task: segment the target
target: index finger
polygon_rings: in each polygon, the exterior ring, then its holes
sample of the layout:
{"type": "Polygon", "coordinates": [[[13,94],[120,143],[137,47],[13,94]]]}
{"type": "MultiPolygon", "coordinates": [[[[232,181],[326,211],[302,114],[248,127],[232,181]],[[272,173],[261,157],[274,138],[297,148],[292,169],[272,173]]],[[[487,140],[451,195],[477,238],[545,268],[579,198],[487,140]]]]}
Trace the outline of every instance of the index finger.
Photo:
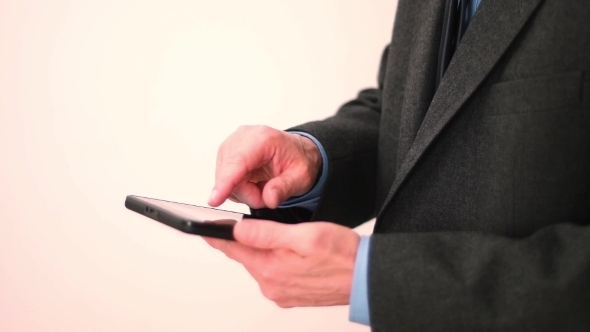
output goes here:
{"type": "Polygon", "coordinates": [[[258,256],[266,254],[266,251],[259,249],[246,246],[237,242],[214,238],[204,237],[202,238],[212,247],[224,253],[227,257],[240,263],[244,265],[251,265],[256,260],[258,256]]]}
{"type": "Polygon", "coordinates": [[[224,164],[223,161],[217,164],[216,177],[215,184],[208,203],[212,206],[218,206],[224,202],[231,194],[234,188],[239,184],[249,171],[248,167],[246,166],[245,162],[233,162],[224,164]]]}
{"type": "Polygon", "coordinates": [[[224,202],[229,196],[237,185],[244,181],[248,181],[252,178],[247,178],[249,173],[258,168],[272,159],[274,153],[273,144],[274,131],[267,128],[254,128],[246,127],[243,129],[239,129],[227,139],[221,146],[218,153],[216,166],[215,185],[208,203],[213,206],[217,206],[224,202]]]}

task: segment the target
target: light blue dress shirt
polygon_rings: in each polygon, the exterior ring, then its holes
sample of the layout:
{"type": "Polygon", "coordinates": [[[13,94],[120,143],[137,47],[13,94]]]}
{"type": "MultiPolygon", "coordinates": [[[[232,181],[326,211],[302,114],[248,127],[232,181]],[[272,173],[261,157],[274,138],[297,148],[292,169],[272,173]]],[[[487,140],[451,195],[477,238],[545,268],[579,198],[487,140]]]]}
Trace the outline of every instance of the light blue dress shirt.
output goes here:
{"type": "Polygon", "coordinates": [[[302,207],[314,212],[316,209],[327,180],[328,168],[328,158],[325,150],[317,139],[313,136],[307,133],[293,131],[292,133],[306,137],[313,141],[318,147],[320,151],[322,159],[322,170],[320,178],[313,188],[307,193],[301,196],[293,197],[279,205],[278,208],[302,207]]]}
{"type": "MultiPolygon", "coordinates": [[[[370,251],[370,237],[366,236],[362,236],[358,247],[353,275],[353,281],[350,298],[349,320],[358,323],[366,325],[370,325],[370,316],[368,294],[368,267],[370,251]]],[[[312,190],[306,194],[298,197],[291,198],[279,206],[279,208],[284,208],[296,206],[303,207],[311,211],[315,211],[319,202],[320,197],[326,184],[329,164],[326,151],[318,140],[311,135],[301,132],[292,132],[309,138],[317,145],[322,156],[322,175],[312,190]]],[[[469,24],[482,0],[471,0],[468,5],[468,11],[466,16],[467,24],[469,24]]]]}

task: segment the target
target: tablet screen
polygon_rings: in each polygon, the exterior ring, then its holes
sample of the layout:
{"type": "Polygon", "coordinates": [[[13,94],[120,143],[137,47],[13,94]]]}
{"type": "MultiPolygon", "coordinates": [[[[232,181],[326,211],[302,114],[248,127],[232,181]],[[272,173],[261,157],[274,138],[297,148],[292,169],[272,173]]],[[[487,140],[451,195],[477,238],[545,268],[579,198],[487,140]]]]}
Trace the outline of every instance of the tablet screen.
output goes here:
{"type": "Polygon", "coordinates": [[[239,213],[204,207],[154,199],[142,197],[137,197],[137,198],[150,204],[159,209],[171,212],[184,219],[199,222],[211,221],[229,219],[241,221],[243,217],[243,214],[239,213]]]}

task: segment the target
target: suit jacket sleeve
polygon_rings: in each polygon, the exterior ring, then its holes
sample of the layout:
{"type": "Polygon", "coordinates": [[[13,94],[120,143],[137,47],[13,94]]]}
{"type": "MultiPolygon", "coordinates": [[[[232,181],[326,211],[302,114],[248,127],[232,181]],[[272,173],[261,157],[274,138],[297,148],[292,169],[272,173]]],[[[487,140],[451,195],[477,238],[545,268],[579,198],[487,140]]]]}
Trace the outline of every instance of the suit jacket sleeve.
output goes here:
{"type": "Polygon", "coordinates": [[[354,227],[374,217],[376,208],[375,204],[376,162],[381,106],[382,90],[388,53],[387,47],[382,56],[378,78],[378,87],[361,91],[357,98],[343,105],[335,115],[322,121],[311,122],[289,129],[308,133],[314,136],[321,143],[328,155],[329,171],[325,188],[317,208],[314,214],[301,208],[278,209],[274,210],[266,209],[253,209],[252,214],[257,217],[276,220],[291,223],[315,220],[332,221],[350,227],[354,227]]]}
{"type": "Polygon", "coordinates": [[[587,310],[590,306],[590,227],[581,225],[569,224],[557,224],[540,229],[529,237],[517,239],[490,234],[465,232],[431,233],[405,233],[374,234],[371,242],[369,280],[371,324],[374,331],[492,331],[582,331],[590,327],[590,315],[587,310]]]}

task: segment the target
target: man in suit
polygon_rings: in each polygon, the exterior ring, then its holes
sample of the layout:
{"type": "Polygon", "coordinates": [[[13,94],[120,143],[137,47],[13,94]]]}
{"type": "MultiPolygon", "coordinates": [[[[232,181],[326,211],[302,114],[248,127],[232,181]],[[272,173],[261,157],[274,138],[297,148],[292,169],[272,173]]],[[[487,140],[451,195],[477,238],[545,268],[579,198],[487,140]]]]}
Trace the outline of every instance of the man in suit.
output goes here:
{"type": "Polygon", "coordinates": [[[470,0],[465,21],[468,25],[441,80],[437,81],[445,7],[445,0],[400,0],[392,39],[382,58],[377,88],[366,90],[326,120],[304,124],[284,132],[265,127],[241,127],[222,144],[218,155],[215,186],[209,204],[216,206],[228,198],[248,204],[260,219],[284,220],[284,224],[256,219],[238,223],[234,231],[237,242],[207,239],[210,244],[243,264],[260,285],[262,293],[282,307],[351,304],[351,320],[371,325],[373,331],[482,330],[546,331],[587,330],[590,325],[590,115],[590,2],[581,0],[470,0]],[[350,229],[373,217],[377,218],[373,235],[362,239],[350,229]]]}

